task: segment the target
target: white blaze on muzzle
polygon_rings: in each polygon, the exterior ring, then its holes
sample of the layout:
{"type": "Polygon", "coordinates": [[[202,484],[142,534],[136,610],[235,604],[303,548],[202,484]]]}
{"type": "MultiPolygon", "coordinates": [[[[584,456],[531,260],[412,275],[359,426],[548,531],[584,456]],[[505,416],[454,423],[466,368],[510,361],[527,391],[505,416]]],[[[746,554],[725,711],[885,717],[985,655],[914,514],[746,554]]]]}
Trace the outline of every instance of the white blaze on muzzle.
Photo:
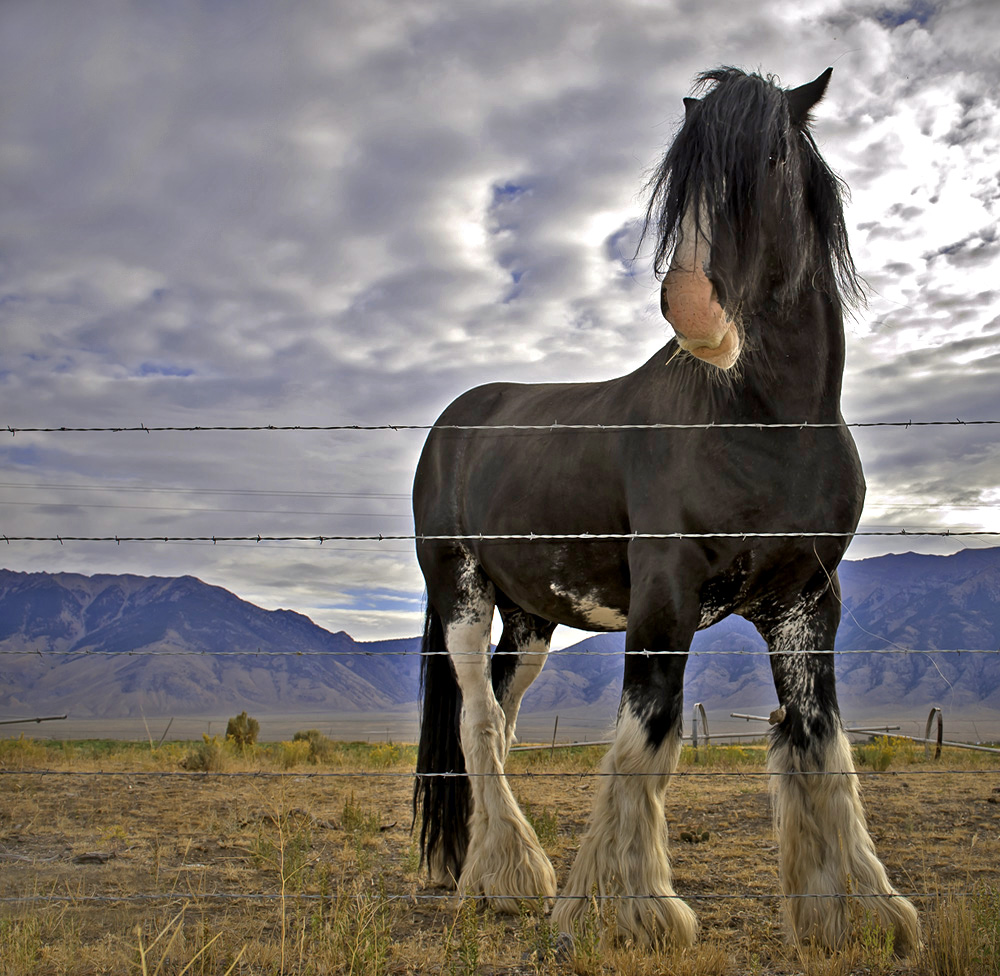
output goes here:
{"type": "Polygon", "coordinates": [[[723,369],[730,369],[739,357],[740,349],[739,332],[722,307],[712,283],[705,271],[709,261],[711,242],[704,229],[708,221],[702,221],[702,228],[696,228],[690,209],[682,219],[681,229],[670,267],[661,284],[661,311],[675,332],[679,346],[692,355],[723,369]]]}

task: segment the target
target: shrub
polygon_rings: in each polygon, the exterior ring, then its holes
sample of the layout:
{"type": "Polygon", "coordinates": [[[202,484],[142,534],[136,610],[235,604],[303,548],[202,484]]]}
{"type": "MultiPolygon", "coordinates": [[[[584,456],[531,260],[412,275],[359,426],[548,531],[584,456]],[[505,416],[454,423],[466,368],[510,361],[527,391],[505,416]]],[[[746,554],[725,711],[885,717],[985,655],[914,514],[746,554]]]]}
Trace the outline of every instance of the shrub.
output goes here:
{"type": "Polygon", "coordinates": [[[341,826],[344,831],[356,837],[368,836],[373,837],[379,834],[381,827],[381,818],[379,812],[371,807],[363,806],[356,801],[353,791],[347,801],[346,799],[341,815],[341,826]]]}
{"type": "Polygon", "coordinates": [[[278,744],[278,760],[280,765],[287,769],[305,763],[311,759],[310,744],[304,740],[295,740],[291,741],[283,741],[278,744]]]}
{"type": "Polygon", "coordinates": [[[401,761],[402,757],[402,753],[399,747],[392,743],[378,743],[372,746],[369,756],[369,762],[371,766],[378,768],[386,768],[394,765],[401,761]]]}
{"type": "Polygon", "coordinates": [[[311,763],[318,763],[329,760],[335,750],[334,742],[315,729],[297,731],[293,736],[293,742],[306,742],[308,746],[308,758],[311,763]]]}
{"type": "Polygon", "coordinates": [[[0,739],[0,766],[18,769],[29,768],[37,764],[41,764],[49,759],[49,750],[45,743],[26,737],[22,732],[17,739],[0,739]]]}
{"type": "Polygon", "coordinates": [[[540,844],[547,850],[553,849],[558,841],[558,817],[546,807],[539,809],[526,802],[519,802],[526,819],[533,829],[540,844]]]}
{"type": "Polygon", "coordinates": [[[896,755],[896,749],[894,741],[889,736],[878,736],[872,738],[869,743],[855,747],[855,757],[858,765],[869,767],[877,771],[884,771],[890,766],[896,755]]]}
{"type": "Polygon", "coordinates": [[[226,739],[233,741],[235,745],[244,748],[256,744],[259,731],[259,722],[253,718],[248,716],[245,710],[238,715],[229,719],[226,731],[226,739]]]}
{"type": "Polygon", "coordinates": [[[181,762],[182,767],[187,770],[209,772],[222,772],[228,764],[228,755],[225,748],[225,743],[216,736],[211,736],[203,734],[201,743],[197,744],[194,750],[187,755],[181,762]]]}
{"type": "Polygon", "coordinates": [[[1000,888],[987,884],[979,884],[971,894],[947,896],[939,900],[931,921],[929,936],[922,954],[927,971],[934,976],[998,976],[1000,972],[1000,888]]]}

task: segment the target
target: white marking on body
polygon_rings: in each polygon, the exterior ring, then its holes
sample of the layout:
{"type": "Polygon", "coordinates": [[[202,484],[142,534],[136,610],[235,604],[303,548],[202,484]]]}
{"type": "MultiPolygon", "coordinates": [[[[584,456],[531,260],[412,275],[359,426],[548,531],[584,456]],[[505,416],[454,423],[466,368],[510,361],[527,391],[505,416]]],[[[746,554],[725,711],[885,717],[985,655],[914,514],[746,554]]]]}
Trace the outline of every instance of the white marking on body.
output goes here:
{"type": "Polygon", "coordinates": [[[818,713],[815,683],[816,679],[815,668],[810,658],[806,656],[810,652],[829,650],[829,648],[817,648],[813,623],[815,604],[810,601],[802,601],[791,609],[776,628],[771,640],[772,649],[784,652],[781,668],[785,677],[786,698],[798,704],[804,721],[810,725],[818,713]]]}
{"type": "Polygon", "coordinates": [[[699,629],[703,629],[717,622],[727,616],[731,611],[729,606],[703,603],[700,610],[699,629]]]}
{"type": "Polygon", "coordinates": [[[616,609],[603,605],[596,590],[583,594],[575,593],[552,582],[549,587],[553,594],[569,603],[574,613],[588,624],[588,629],[611,632],[625,630],[627,626],[627,615],[616,609]]]}
{"type": "Polygon", "coordinates": [[[501,704],[505,717],[506,748],[505,758],[513,744],[517,717],[521,701],[528,688],[539,675],[547,660],[550,645],[548,641],[535,638],[525,644],[517,646],[519,656],[518,663],[511,680],[504,692],[501,704]]]}
{"type": "Polygon", "coordinates": [[[602,763],[601,777],[590,823],[562,893],[571,897],[559,900],[551,918],[560,932],[571,935],[589,910],[589,898],[595,894],[600,898],[619,895],[640,895],[648,897],[614,899],[611,915],[619,938],[645,946],[668,942],[683,946],[693,943],[697,929],[697,918],[687,904],[675,897],[668,854],[664,801],[670,775],[676,766],[681,746],[680,737],[670,733],[657,750],[649,747],[646,724],[625,703],[619,717],[615,742],[602,763]]]}

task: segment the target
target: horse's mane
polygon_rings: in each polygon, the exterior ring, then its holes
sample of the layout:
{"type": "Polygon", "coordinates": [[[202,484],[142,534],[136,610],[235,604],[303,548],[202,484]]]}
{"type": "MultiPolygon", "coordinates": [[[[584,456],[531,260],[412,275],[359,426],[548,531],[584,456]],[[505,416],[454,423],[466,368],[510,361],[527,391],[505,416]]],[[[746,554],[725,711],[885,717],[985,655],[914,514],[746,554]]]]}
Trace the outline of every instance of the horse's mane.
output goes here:
{"type": "Polygon", "coordinates": [[[778,300],[792,298],[809,276],[809,283],[846,307],[864,303],[863,288],[850,252],[842,202],[846,187],[821,157],[809,129],[809,118],[798,124],[792,120],[787,97],[774,78],[723,66],[700,74],[694,91],[705,95],[689,105],[686,121],[648,184],[650,195],[641,238],[655,231],[654,269],[659,277],[665,273],[688,204],[701,200],[702,206],[693,208],[698,224],[707,219],[716,239],[723,230],[731,239],[734,251],[727,290],[730,299],[752,304],[766,285],[778,285],[778,300]],[[771,243],[770,253],[764,246],[761,215],[775,204],[767,189],[776,178],[786,180],[779,226],[790,230],[771,243]],[[801,165],[781,165],[797,154],[801,165]]]}

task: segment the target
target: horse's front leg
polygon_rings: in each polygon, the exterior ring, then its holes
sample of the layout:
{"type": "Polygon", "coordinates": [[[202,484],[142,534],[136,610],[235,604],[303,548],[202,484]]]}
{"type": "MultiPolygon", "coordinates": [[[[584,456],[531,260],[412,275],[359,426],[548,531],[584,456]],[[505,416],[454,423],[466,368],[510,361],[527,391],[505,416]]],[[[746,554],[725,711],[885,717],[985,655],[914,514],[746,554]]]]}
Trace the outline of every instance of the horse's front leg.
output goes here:
{"type": "Polygon", "coordinates": [[[664,807],[667,784],[680,756],[683,679],[687,651],[697,625],[700,611],[696,590],[685,591],[684,576],[675,565],[673,573],[630,552],[633,584],[627,635],[624,683],[614,743],[603,762],[591,820],[552,918],[560,932],[572,937],[589,908],[592,895],[600,898],[602,918],[612,925],[609,936],[643,946],[670,943],[689,946],[696,937],[697,921],[693,911],[673,892],[664,807]]]}
{"type": "Polygon", "coordinates": [[[807,597],[771,624],[760,626],[771,650],[771,664],[780,705],[772,731],[769,753],[774,818],[779,839],[781,884],[787,900],[786,914],[795,941],[812,941],[832,949],[841,945],[866,912],[874,913],[885,930],[893,930],[896,954],[903,954],[919,946],[919,921],[914,907],[891,884],[867,828],[849,742],[842,728],[836,695],[833,654],[814,652],[832,648],[841,610],[835,587],[827,587],[818,597],[807,597]],[[850,895],[870,896],[851,900],[850,895]]]}
{"type": "Polygon", "coordinates": [[[491,592],[484,586],[445,630],[445,640],[462,696],[460,737],[472,794],[469,846],[458,883],[459,895],[485,896],[495,910],[516,914],[524,900],[551,899],[557,890],[553,868],[517,803],[504,774],[504,766],[514,725],[498,701],[491,680],[489,642],[493,608],[491,592]]]}

